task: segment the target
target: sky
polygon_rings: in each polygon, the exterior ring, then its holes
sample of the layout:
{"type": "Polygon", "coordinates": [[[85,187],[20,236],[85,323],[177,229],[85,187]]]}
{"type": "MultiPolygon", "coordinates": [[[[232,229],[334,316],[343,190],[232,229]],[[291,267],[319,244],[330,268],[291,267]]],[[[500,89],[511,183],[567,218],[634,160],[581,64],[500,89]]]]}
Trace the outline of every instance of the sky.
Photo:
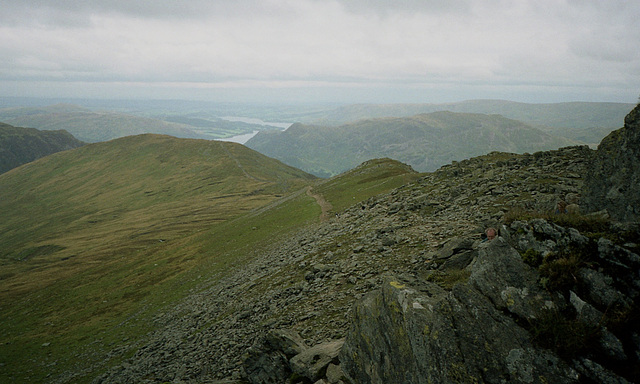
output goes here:
{"type": "Polygon", "coordinates": [[[637,103],[640,89],[640,0],[602,0],[228,0],[0,0],[0,96],[135,99],[182,99],[243,102],[431,103],[481,99],[503,99],[528,102],[599,101],[637,103]]]}

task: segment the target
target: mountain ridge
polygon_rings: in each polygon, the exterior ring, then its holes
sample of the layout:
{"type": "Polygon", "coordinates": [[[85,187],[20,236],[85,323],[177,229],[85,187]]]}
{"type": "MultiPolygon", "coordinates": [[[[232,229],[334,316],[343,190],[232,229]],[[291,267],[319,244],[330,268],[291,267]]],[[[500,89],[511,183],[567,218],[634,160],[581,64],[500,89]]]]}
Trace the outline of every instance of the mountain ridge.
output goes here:
{"type": "MultiPolygon", "coordinates": [[[[157,327],[157,316],[201,284],[223,278],[231,270],[243,267],[264,246],[286,238],[289,232],[320,220],[322,210],[314,198],[303,193],[318,179],[235,143],[186,139],[147,134],[88,145],[77,150],[49,156],[0,177],[0,191],[5,198],[0,203],[3,218],[0,233],[5,248],[1,257],[0,296],[4,304],[0,319],[3,325],[0,378],[4,380],[49,381],[85,381],[89,372],[94,375],[122,358],[119,352],[110,352],[115,342],[121,345],[120,352],[134,353],[139,346],[139,338],[157,327]],[[23,362],[24,356],[29,356],[33,364],[23,362]]],[[[372,172],[360,168],[359,193],[348,199],[353,202],[400,184],[415,172],[391,160],[372,163],[372,172]],[[387,176],[376,178],[376,168],[387,176]]]]}
{"type": "MultiPolygon", "coordinates": [[[[0,377],[6,380],[113,383],[115,382],[368,382],[366,375],[378,366],[380,377],[415,372],[406,367],[387,370],[377,359],[412,364],[403,336],[411,333],[376,321],[469,297],[467,313],[493,313],[501,324],[531,327],[514,331],[520,341],[531,331],[530,340],[516,345],[514,353],[497,349],[500,339],[463,348],[486,362],[493,355],[489,373],[448,359],[438,373],[455,382],[465,379],[495,383],[529,377],[528,372],[539,372],[530,346],[558,351],[562,363],[546,364],[544,369],[567,368],[567,344],[544,345],[548,323],[528,322],[541,289],[557,290],[568,311],[551,314],[563,333],[602,326],[591,320],[605,318],[608,331],[596,329],[595,338],[579,351],[566,382],[582,379],[606,382],[622,376],[635,381],[633,368],[639,346],[626,319],[637,319],[637,307],[616,304],[616,317],[610,317],[607,303],[638,303],[626,269],[637,267],[637,228],[609,222],[601,211],[595,215],[552,213],[567,202],[567,211],[581,210],[584,176],[594,152],[584,145],[524,154],[494,152],[441,166],[436,172],[417,174],[408,166],[389,159],[371,160],[333,179],[318,180],[238,145],[147,135],[117,140],[130,144],[125,151],[95,151],[114,144],[101,143],[54,155],[0,176],[0,188],[25,185],[25,190],[13,192],[26,199],[15,210],[38,201],[62,210],[64,201],[48,201],[43,193],[59,183],[29,183],[32,168],[69,180],[62,188],[89,188],[76,196],[60,218],[106,246],[97,263],[70,278],[52,273],[61,282],[47,286],[47,270],[57,272],[81,262],[63,230],[47,237],[58,218],[34,223],[45,241],[22,247],[29,251],[4,264],[0,284],[3,328],[0,377]],[[503,281],[480,271],[499,271],[485,262],[497,262],[505,257],[479,257],[480,233],[490,226],[500,229],[500,236],[522,246],[507,258],[528,271],[526,280],[509,268],[513,282],[497,290],[478,283],[503,281]],[[101,205],[92,215],[74,206],[117,185],[118,178],[87,186],[80,175],[95,175],[115,160],[121,161],[116,170],[131,172],[120,184],[131,188],[131,199],[119,197],[117,201],[136,205],[133,216],[101,205]],[[22,272],[44,285],[12,300],[22,272]],[[84,152],[93,158],[109,154],[94,166],[55,161],[84,152]],[[207,209],[238,207],[239,201],[225,197],[259,199],[246,202],[245,210],[207,217],[207,209]],[[374,354],[352,362],[335,349],[346,345],[361,356],[358,345],[374,354]],[[106,230],[129,231],[129,247],[117,247],[106,230]],[[299,177],[282,181],[281,173],[259,171],[266,160],[299,177]],[[362,304],[386,302],[376,319],[363,312],[362,304]],[[571,257],[567,244],[591,250],[582,261],[571,257]],[[161,182],[135,184],[141,174],[157,175],[161,182]],[[207,173],[213,158],[230,171],[207,173]],[[615,282],[601,295],[595,290],[608,276],[615,282]],[[333,207],[318,205],[313,195],[320,195],[333,207]],[[379,335],[389,335],[384,347],[374,342],[379,335]],[[425,288],[432,297],[411,296],[425,288]],[[477,260],[479,268],[466,270],[468,263],[477,260]],[[378,335],[359,342],[358,335],[378,335]]],[[[427,347],[441,322],[418,323],[419,335],[410,336],[427,347]]],[[[23,209],[9,233],[40,217],[23,209]]],[[[439,334],[448,347],[467,345],[443,332],[439,334]]],[[[560,361],[545,351],[544,362],[560,361]]]]}
{"type": "Polygon", "coordinates": [[[364,118],[388,116],[397,117],[404,117],[417,114],[446,110],[453,112],[494,114],[498,114],[539,127],[556,128],[578,128],[605,127],[613,130],[619,127],[619,123],[624,117],[635,105],[631,104],[607,102],[574,102],[552,103],[526,103],[507,100],[479,99],[448,103],[434,104],[356,104],[339,107],[332,111],[327,112],[324,117],[316,119],[315,123],[332,125],[336,125],[364,118]]]}
{"type": "Polygon", "coordinates": [[[364,161],[374,158],[389,157],[408,164],[420,172],[432,171],[449,162],[456,161],[494,151],[501,151],[523,153],[577,144],[569,139],[554,137],[524,123],[497,115],[462,113],[440,111],[401,118],[387,117],[362,120],[339,126],[314,126],[295,124],[283,132],[260,132],[246,143],[247,146],[298,168],[322,177],[331,176],[345,171],[364,161]]]}
{"type": "Polygon", "coordinates": [[[44,107],[13,107],[0,110],[0,120],[15,125],[31,127],[41,130],[54,130],[65,129],[80,140],[90,143],[104,141],[126,136],[148,133],[165,134],[183,138],[206,139],[211,137],[207,135],[200,134],[190,129],[188,125],[173,123],[155,119],[111,112],[97,111],[71,104],[57,104],[44,107]]]}
{"type": "Polygon", "coordinates": [[[42,131],[32,128],[25,128],[15,127],[4,123],[0,123],[0,174],[8,171],[23,164],[36,160],[40,158],[54,153],[79,147],[85,144],[65,130],[51,131],[42,131]]]}

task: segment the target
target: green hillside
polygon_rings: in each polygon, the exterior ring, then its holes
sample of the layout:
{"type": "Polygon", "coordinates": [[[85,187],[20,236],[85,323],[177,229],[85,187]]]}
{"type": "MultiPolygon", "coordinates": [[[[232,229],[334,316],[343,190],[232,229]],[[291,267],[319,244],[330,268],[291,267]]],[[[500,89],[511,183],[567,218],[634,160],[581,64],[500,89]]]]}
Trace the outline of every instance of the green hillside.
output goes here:
{"type": "MultiPolygon", "coordinates": [[[[0,323],[4,326],[0,344],[0,382],[30,382],[53,381],[88,382],[102,371],[134,353],[139,339],[155,328],[154,316],[173,305],[186,294],[221,278],[230,270],[240,268],[255,257],[257,250],[279,240],[288,233],[319,220],[321,209],[313,198],[303,192],[319,182],[314,177],[234,143],[179,139],[156,135],[140,135],[86,146],[70,151],[55,154],[0,175],[1,212],[0,241],[3,245],[0,255],[0,323]],[[107,354],[120,344],[119,354],[107,354]]],[[[315,187],[338,209],[391,189],[418,176],[410,168],[389,159],[364,164],[351,175],[321,182],[315,187]],[[345,189],[358,191],[345,199],[345,189]]]]}
{"type": "Polygon", "coordinates": [[[80,140],[87,142],[100,142],[126,136],[148,133],[164,134],[184,138],[200,138],[209,139],[213,137],[195,132],[188,125],[180,124],[149,118],[111,112],[98,112],[72,105],[64,104],[59,104],[45,107],[19,107],[0,109],[0,120],[13,125],[35,128],[42,130],[66,130],[80,140]]]}
{"type": "MultiPolygon", "coordinates": [[[[40,345],[47,342],[71,349],[90,335],[95,336],[134,310],[158,285],[167,284],[195,265],[197,254],[182,248],[184,238],[227,221],[296,191],[314,180],[312,176],[266,157],[238,144],[200,140],[190,140],[154,135],[141,135],[90,145],[49,156],[0,175],[0,242],[3,246],[0,252],[0,301],[2,305],[0,321],[3,325],[3,343],[12,343],[10,348],[4,347],[0,359],[3,363],[41,351],[40,345]]],[[[220,236],[217,241],[229,241],[220,236]]]]}
{"type": "Polygon", "coordinates": [[[0,123],[0,174],[18,166],[57,152],[75,148],[82,146],[84,143],[78,140],[66,131],[41,131],[31,128],[24,128],[14,127],[8,124],[0,123]]]}
{"type": "Polygon", "coordinates": [[[358,202],[379,194],[401,186],[417,179],[420,175],[407,165],[387,158],[376,159],[365,162],[353,169],[321,182],[314,189],[328,200],[332,205],[335,211],[340,211],[358,202]]]}
{"type": "Polygon", "coordinates": [[[352,168],[369,159],[388,157],[408,164],[420,172],[431,171],[452,161],[457,161],[495,151],[519,153],[540,151],[575,144],[569,139],[556,137],[523,123],[496,115],[468,114],[448,112],[436,112],[404,118],[384,118],[364,120],[335,127],[296,124],[283,132],[261,132],[245,144],[251,148],[318,176],[331,176],[352,168]]]}

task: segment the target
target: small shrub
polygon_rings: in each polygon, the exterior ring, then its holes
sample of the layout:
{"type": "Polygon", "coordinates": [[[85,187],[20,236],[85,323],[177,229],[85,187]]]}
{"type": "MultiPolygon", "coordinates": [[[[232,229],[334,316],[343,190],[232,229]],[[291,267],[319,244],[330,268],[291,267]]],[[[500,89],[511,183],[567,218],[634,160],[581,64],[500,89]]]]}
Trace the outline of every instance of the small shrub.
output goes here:
{"type": "Polygon", "coordinates": [[[601,328],[599,325],[591,326],[577,320],[570,314],[564,314],[554,310],[546,310],[541,313],[537,319],[532,321],[529,325],[533,341],[540,346],[553,350],[560,356],[568,359],[591,352],[598,350],[601,333],[601,328]]]}
{"type": "Polygon", "coordinates": [[[427,281],[433,282],[445,289],[450,290],[456,285],[464,282],[469,278],[470,274],[469,270],[463,269],[454,269],[444,272],[438,272],[434,273],[427,277],[427,281]]]}
{"type": "Polygon", "coordinates": [[[293,372],[289,378],[289,383],[292,384],[311,384],[311,381],[305,377],[293,372]]]}
{"type": "Polygon", "coordinates": [[[543,260],[539,268],[540,273],[543,278],[543,284],[548,291],[559,291],[565,293],[572,289],[578,282],[577,276],[579,269],[583,267],[586,263],[582,259],[579,254],[573,253],[567,256],[560,255],[555,253],[550,253],[543,260]]]}
{"type": "Polygon", "coordinates": [[[521,256],[524,262],[532,267],[537,268],[542,264],[543,258],[541,253],[530,248],[525,251],[521,256]]]}
{"type": "MultiPolygon", "coordinates": [[[[514,207],[505,214],[503,220],[508,226],[515,221],[528,221],[533,219],[540,218],[563,227],[576,229],[587,236],[590,234],[599,234],[601,238],[603,235],[612,233],[611,228],[612,224],[610,220],[602,217],[577,214],[571,213],[557,214],[550,211],[539,211],[529,210],[519,207],[514,207]]],[[[616,242],[615,238],[610,240],[616,242]]]]}
{"type": "Polygon", "coordinates": [[[583,233],[607,233],[611,232],[611,220],[600,217],[566,213],[567,214],[555,214],[550,216],[548,220],[558,225],[569,228],[574,228],[583,233]]]}

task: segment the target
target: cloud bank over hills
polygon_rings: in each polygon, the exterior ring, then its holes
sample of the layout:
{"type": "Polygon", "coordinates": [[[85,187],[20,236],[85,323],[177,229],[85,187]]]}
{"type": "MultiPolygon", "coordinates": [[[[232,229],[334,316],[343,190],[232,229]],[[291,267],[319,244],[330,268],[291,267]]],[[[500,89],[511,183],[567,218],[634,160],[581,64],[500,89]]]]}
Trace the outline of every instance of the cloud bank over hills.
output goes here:
{"type": "Polygon", "coordinates": [[[0,31],[5,38],[0,43],[0,86],[6,96],[128,97],[181,98],[238,101],[438,102],[477,98],[498,98],[542,102],[577,100],[635,102],[640,88],[640,32],[634,25],[640,14],[640,3],[620,1],[600,2],[523,1],[514,3],[457,1],[443,3],[432,1],[406,1],[389,4],[382,1],[248,0],[229,2],[188,1],[178,4],[164,2],[145,4],[121,1],[65,1],[57,2],[9,0],[3,4],[0,31]]]}

